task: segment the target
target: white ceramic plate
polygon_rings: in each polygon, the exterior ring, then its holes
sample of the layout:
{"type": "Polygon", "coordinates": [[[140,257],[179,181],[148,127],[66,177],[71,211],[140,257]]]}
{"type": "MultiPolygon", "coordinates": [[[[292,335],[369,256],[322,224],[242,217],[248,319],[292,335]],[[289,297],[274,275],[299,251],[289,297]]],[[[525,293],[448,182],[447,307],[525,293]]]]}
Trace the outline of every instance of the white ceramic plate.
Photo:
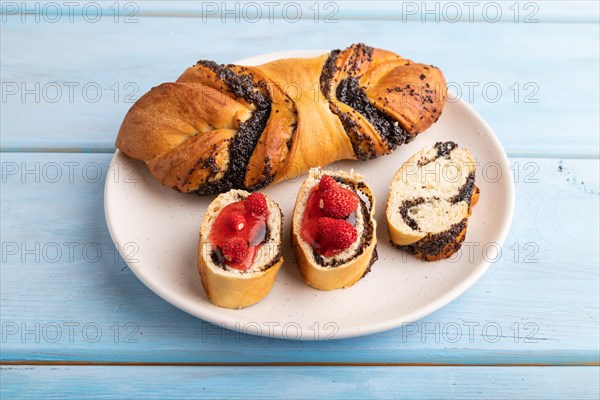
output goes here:
{"type": "MultiPolygon", "coordinates": [[[[481,277],[506,237],[512,219],[514,206],[514,187],[507,157],[498,139],[480,116],[463,101],[451,96],[439,121],[409,144],[400,147],[393,154],[365,162],[349,161],[335,163],[330,168],[353,169],[365,176],[375,193],[379,260],[373,266],[372,271],[352,288],[327,292],[319,291],[304,284],[297,268],[289,243],[289,228],[296,193],[304,177],[272,186],[264,192],[279,203],[285,216],[283,251],[285,262],[269,295],[258,304],[245,309],[233,310],[216,307],[209,302],[202,288],[196,262],[198,231],[204,211],[213,198],[178,193],[157,183],[142,162],[133,162],[120,151],[115,153],[105,186],[105,213],[110,233],[122,256],[139,279],[158,295],[175,306],[195,316],[223,327],[251,334],[291,339],[314,340],[360,336],[387,330],[419,319],[441,308],[463,293],[481,277]],[[403,162],[420,149],[445,140],[451,140],[469,149],[478,163],[476,183],[481,190],[481,197],[470,220],[465,245],[452,259],[426,264],[390,246],[385,219],[385,205],[390,181],[403,162]]],[[[307,57],[325,53],[321,51],[292,51],[254,57],[236,62],[245,65],[259,64],[283,57],[307,57]]]]}

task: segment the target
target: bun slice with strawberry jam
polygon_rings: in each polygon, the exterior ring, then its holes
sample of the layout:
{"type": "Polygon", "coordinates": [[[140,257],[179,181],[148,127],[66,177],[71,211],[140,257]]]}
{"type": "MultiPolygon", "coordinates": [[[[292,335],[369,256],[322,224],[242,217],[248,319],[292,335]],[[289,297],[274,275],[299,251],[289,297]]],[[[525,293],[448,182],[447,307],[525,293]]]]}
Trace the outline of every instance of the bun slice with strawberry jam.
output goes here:
{"type": "Polygon", "coordinates": [[[283,260],[281,249],[281,237],[283,216],[278,205],[261,193],[251,193],[241,190],[232,190],[218,196],[208,207],[201,225],[198,254],[198,265],[203,287],[210,301],[217,306],[228,308],[242,308],[256,303],[266,296],[271,289],[283,260]]]}
{"type": "Polygon", "coordinates": [[[367,273],[372,265],[377,259],[374,211],[374,197],[371,190],[360,175],[340,171],[335,173],[314,168],[309,173],[300,190],[295,205],[292,222],[292,242],[299,268],[306,283],[315,288],[323,290],[332,290],[352,286],[367,273]]]}

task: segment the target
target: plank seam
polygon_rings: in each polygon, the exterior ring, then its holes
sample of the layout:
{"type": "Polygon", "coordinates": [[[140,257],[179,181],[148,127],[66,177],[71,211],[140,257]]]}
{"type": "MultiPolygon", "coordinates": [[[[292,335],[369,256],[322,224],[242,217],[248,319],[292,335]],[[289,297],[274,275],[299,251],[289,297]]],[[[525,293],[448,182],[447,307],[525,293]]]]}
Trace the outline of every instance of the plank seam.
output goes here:
{"type": "MultiPolygon", "coordinates": [[[[399,21],[405,24],[423,24],[422,18],[408,17],[401,15],[387,15],[384,11],[379,14],[369,15],[342,15],[337,17],[336,21],[399,21]]],[[[164,12],[141,11],[131,16],[137,18],[179,18],[209,20],[222,20],[224,14],[206,14],[190,12],[186,13],[172,12],[164,12]]],[[[599,20],[594,17],[587,17],[583,16],[571,18],[548,17],[541,17],[535,24],[598,24],[599,20]]],[[[490,22],[478,17],[472,21],[462,19],[455,22],[444,21],[443,23],[450,24],[489,24],[490,22]]],[[[514,24],[515,22],[510,19],[501,18],[501,19],[492,23],[499,24],[514,24]]],[[[284,16],[273,14],[272,19],[278,21],[288,21],[284,16]]],[[[85,20],[84,16],[74,13],[71,17],[81,20],[85,20]]],[[[16,15],[0,11],[0,15],[13,17],[16,15]]],[[[30,13],[24,13],[24,15],[34,16],[43,14],[32,12],[30,13]]],[[[303,17],[299,20],[307,21],[311,21],[311,17],[303,17]]],[[[42,15],[56,16],[53,14],[47,13],[42,15]]]]}
{"type": "Polygon", "coordinates": [[[20,360],[13,360],[9,361],[0,361],[0,366],[30,365],[33,366],[150,366],[148,367],[157,366],[161,367],[168,366],[199,367],[301,367],[308,366],[321,367],[325,366],[336,367],[576,367],[600,367],[600,362],[580,363],[565,363],[561,364],[555,363],[546,364],[532,363],[480,363],[472,364],[450,363],[375,363],[365,362],[359,363],[341,362],[337,363],[333,362],[267,362],[263,363],[209,362],[192,362],[188,363],[168,362],[127,362],[61,361],[42,361],[20,360]]]}

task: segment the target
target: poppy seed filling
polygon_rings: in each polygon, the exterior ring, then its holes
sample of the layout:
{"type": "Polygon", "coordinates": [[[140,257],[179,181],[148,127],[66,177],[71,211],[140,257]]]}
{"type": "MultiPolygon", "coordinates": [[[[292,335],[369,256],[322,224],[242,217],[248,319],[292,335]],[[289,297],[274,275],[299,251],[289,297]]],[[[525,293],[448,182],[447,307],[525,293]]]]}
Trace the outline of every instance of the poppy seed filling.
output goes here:
{"type": "Polygon", "coordinates": [[[420,231],[420,228],[418,224],[409,214],[410,209],[418,205],[425,203],[425,199],[421,197],[415,199],[403,201],[399,209],[399,213],[404,221],[409,227],[415,231],[420,231]]]}
{"type": "MultiPolygon", "coordinates": [[[[220,65],[210,61],[198,61],[198,65],[202,65],[213,71],[227,86],[234,95],[254,105],[256,109],[248,120],[240,124],[238,131],[229,144],[229,165],[225,174],[219,181],[207,183],[197,190],[197,194],[202,195],[226,192],[232,188],[247,189],[244,184],[244,180],[246,172],[246,167],[270,116],[271,110],[271,101],[261,91],[250,74],[238,74],[231,70],[229,66],[220,65]]],[[[252,190],[257,190],[270,182],[266,182],[258,187],[253,187],[252,190]]],[[[267,90],[265,84],[262,89],[267,90]]]]}
{"type": "MultiPolygon", "coordinates": [[[[335,95],[338,100],[354,109],[364,117],[384,140],[391,152],[399,145],[409,142],[413,137],[400,126],[399,122],[384,111],[379,109],[373,105],[359,84],[359,80],[356,75],[360,57],[365,57],[370,61],[372,56],[373,48],[363,45],[358,45],[350,59],[345,71],[354,76],[343,78],[335,90],[335,95]]],[[[336,49],[330,53],[323,67],[320,78],[320,86],[322,93],[329,102],[331,111],[337,115],[352,144],[356,157],[362,160],[371,159],[377,157],[375,150],[371,144],[372,140],[362,133],[353,118],[345,113],[331,101],[331,88],[334,74],[341,69],[335,65],[341,51],[336,49]]]]}
{"type": "Polygon", "coordinates": [[[339,100],[348,105],[357,111],[368,120],[375,129],[384,139],[391,150],[395,149],[398,145],[406,143],[413,138],[410,134],[400,127],[399,123],[386,113],[373,105],[359,85],[358,77],[350,77],[342,80],[336,90],[336,95],[339,100]]]}
{"type": "Polygon", "coordinates": [[[412,254],[424,254],[432,256],[440,255],[444,251],[453,253],[461,247],[464,240],[464,235],[460,237],[461,232],[467,227],[467,220],[466,218],[458,223],[453,225],[446,231],[435,234],[429,234],[425,237],[417,242],[409,245],[399,245],[391,244],[399,249],[404,250],[412,254]],[[447,246],[451,246],[452,248],[448,250],[447,246]]]}

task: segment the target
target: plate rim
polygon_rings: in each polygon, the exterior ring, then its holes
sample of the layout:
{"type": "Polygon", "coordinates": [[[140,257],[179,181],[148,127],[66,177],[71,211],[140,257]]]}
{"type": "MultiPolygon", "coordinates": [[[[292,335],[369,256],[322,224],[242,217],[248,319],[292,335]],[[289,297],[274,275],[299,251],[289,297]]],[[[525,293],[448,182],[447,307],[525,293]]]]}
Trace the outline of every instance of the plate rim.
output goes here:
{"type": "MultiPolygon", "coordinates": [[[[387,331],[421,319],[441,309],[462,295],[476,283],[489,269],[490,262],[484,260],[482,267],[475,270],[453,288],[426,305],[400,317],[390,318],[380,322],[367,324],[361,327],[339,328],[335,335],[327,339],[314,337],[302,334],[297,340],[318,341],[350,338],[364,336],[387,331]]],[[[148,276],[141,273],[144,269],[133,268],[126,260],[127,266],[145,286],[168,303],[185,312],[204,321],[235,331],[241,319],[220,313],[218,307],[213,310],[209,308],[203,308],[199,309],[170,290],[153,282],[148,276]]],[[[256,65],[282,58],[307,57],[314,57],[328,52],[330,50],[314,49],[302,49],[267,53],[241,59],[232,62],[236,64],[256,65]]],[[[457,103],[471,114],[479,124],[491,133],[490,138],[501,151],[502,170],[510,171],[510,162],[503,145],[493,130],[483,118],[465,101],[449,90],[448,97],[455,99],[457,103]]],[[[499,246],[503,246],[513,221],[516,200],[514,179],[510,178],[508,188],[508,196],[510,200],[507,206],[507,216],[502,222],[497,242],[499,246]]],[[[105,218],[111,239],[113,243],[117,242],[114,224],[108,205],[112,181],[108,174],[105,183],[103,200],[105,218]]],[[[270,338],[277,338],[291,340],[284,334],[281,324],[269,331],[269,335],[257,334],[270,338]]],[[[128,157],[117,148],[108,167],[111,168],[118,157],[128,157]]],[[[117,249],[120,255],[125,259],[119,245],[117,249]]],[[[255,332],[243,332],[254,336],[255,332]]]]}

